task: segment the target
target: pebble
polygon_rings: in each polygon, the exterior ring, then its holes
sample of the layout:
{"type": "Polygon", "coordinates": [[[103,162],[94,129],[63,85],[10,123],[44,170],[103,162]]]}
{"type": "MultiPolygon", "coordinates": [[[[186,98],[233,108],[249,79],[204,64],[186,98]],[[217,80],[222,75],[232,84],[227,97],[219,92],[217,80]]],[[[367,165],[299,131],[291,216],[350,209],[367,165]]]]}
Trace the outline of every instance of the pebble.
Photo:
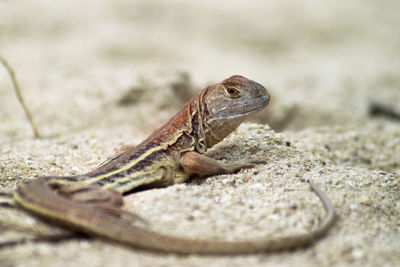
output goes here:
{"type": "Polygon", "coordinates": [[[350,206],[350,210],[354,211],[358,210],[358,205],[356,204],[351,204],[350,206]]]}
{"type": "Polygon", "coordinates": [[[351,254],[353,255],[351,256],[355,259],[360,259],[364,257],[365,255],[364,251],[363,251],[360,249],[354,249],[351,254]]]}
{"type": "Polygon", "coordinates": [[[369,196],[365,195],[362,195],[359,200],[359,204],[366,205],[366,206],[370,206],[372,203],[371,197],[370,199],[369,196]]]}
{"type": "Polygon", "coordinates": [[[79,173],[81,171],[77,166],[73,166],[71,169],[71,171],[75,173],[79,173]]]}

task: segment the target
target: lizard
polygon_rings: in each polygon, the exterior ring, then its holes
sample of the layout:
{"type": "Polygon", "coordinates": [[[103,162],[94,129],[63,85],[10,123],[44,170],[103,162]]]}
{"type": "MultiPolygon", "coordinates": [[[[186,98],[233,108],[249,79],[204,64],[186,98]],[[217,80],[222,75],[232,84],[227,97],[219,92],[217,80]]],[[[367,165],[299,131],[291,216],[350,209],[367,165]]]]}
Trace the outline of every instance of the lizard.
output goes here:
{"type": "Polygon", "coordinates": [[[266,107],[271,99],[265,87],[258,83],[239,75],[235,75],[216,84],[207,87],[182,107],[179,112],[141,143],[108,160],[92,171],[81,175],[69,176],[47,176],[21,183],[13,193],[14,202],[23,209],[53,223],[84,234],[108,239],[136,247],[158,251],[185,254],[236,254],[283,250],[308,245],[326,234],[335,221],[335,211],[329,198],[310,180],[310,184],[312,189],[322,201],[326,212],[325,219],[319,227],[307,233],[284,237],[239,241],[219,241],[190,239],[166,235],[136,225],[130,221],[138,218],[134,215],[123,210],[123,194],[141,187],[161,187],[184,182],[194,175],[205,176],[226,173],[234,173],[242,168],[255,166],[254,162],[242,160],[235,163],[226,163],[207,157],[204,153],[231,133],[250,115],[266,107]]]}

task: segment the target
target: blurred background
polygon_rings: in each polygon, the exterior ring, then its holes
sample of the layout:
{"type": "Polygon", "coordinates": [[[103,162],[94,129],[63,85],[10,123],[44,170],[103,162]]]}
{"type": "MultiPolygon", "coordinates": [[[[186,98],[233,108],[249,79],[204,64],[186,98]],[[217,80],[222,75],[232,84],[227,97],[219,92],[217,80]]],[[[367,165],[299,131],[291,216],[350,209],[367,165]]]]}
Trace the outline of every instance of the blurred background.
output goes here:
{"type": "MultiPolygon", "coordinates": [[[[0,53],[14,68],[26,99],[37,123],[44,133],[50,135],[92,126],[100,127],[102,123],[114,125],[130,122],[147,125],[143,129],[148,132],[175,111],[189,97],[208,84],[218,82],[234,74],[240,74],[257,81],[270,89],[272,99],[270,109],[254,118],[259,122],[268,122],[276,130],[296,130],[312,126],[359,123],[368,118],[368,106],[373,99],[400,106],[400,2],[395,0],[305,1],[272,0],[268,1],[195,1],[173,0],[98,1],[2,0],[0,4],[0,53]]],[[[25,117],[16,99],[7,73],[0,67],[0,138],[6,139],[30,135],[25,117]]]]}
{"type": "MultiPolygon", "coordinates": [[[[268,126],[243,125],[238,136],[221,144],[220,159],[239,158],[245,155],[260,156],[268,162],[252,173],[246,170],[230,178],[210,179],[201,184],[182,185],[130,196],[133,210],[156,225],[180,229],[184,236],[206,229],[211,235],[220,229],[242,233],[261,233],[257,218],[274,218],[265,224],[270,233],[280,233],[291,226],[316,225],[320,215],[312,207],[311,195],[300,180],[313,178],[332,199],[341,218],[327,239],[310,248],[287,254],[259,255],[229,258],[186,257],[138,252],[97,241],[77,241],[43,244],[33,243],[0,250],[0,265],[4,262],[9,266],[44,265],[72,263],[77,266],[137,265],[184,266],[250,266],[259,265],[332,266],[400,266],[399,203],[400,125],[398,120],[371,117],[371,108],[374,103],[400,112],[400,0],[308,0],[296,1],[282,0],[248,1],[222,0],[216,1],[156,0],[34,0],[0,0],[0,53],[14,69],[24,98],[44,139],[34,139],[29,124],[13,90],[9,75],[0,64],[0,188],[12,191],[20,181],[44,175],[62,175],[84,173],[96,167],[117,152],[117,148],[127,144],[138,144],[172,115],[191,97],[207,85],[219,82],[235,74],[241,74],[264,85],[272,95],[269,107],[255,116],[252,121],[267,124],[284,134],[274,134],[268,126]],[[200,215],[208,209],[207,198],[219,205],[210,214],[200,215]],[[247,201],[236,202],[232,197],[233,208],[226,212],[231,195],[247,201]],[[232,223],[227,226],[213,228],[214,222],[225,221],[232,223]],[[269,211],[259,217],[257,212],[264,212],[259,203],[269,211]],[[280,215],[291,217],[281,221],[280,215]],[[183,217],[170,217],[181,213],[183,217]]],[[[8,209],[0,209],[0,219],[8,219],[8,209]]],[[[22,217],[9,222],[29,222],[22,217]]],[[[1,233],[0,239],[15,238],[1,233]]]]}

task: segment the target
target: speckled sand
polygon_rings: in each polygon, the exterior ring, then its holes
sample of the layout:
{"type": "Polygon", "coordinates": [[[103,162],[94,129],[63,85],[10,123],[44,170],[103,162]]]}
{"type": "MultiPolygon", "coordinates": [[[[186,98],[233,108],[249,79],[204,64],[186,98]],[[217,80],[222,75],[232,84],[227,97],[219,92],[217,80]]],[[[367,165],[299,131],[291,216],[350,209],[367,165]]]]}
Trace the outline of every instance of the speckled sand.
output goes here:
{"type": "MultiPolygon", "coordinates": [[[[340,218],[327,237],[308,248],[278,253],[231,256],[180,256],[139,250],[97,239],[71,239],[57,243],[31,242],[0,248],[0,266],[391,266],[400,266],[400,121],[369,117],[368,106],[373,99],[395,106],[400,106],[400,22],[398,1],[325,1],[309,0],[298,2],[277,0],[253,3],[234,1],[208,1],[190,2],[181,0],[147,1],[74,1],[24,1],[0,2],[0,52],[14,68],[26,99],[44,139],[33,139],[28,123],[17,101],[6,72],[0,66],[0,190],[13,191],[19,182],[45,175],[77,174],[90,170],[115,153],[115,149],[127,144],[137,144],[174,113],[188,97],[203,87],[236,74],[248,76],[269,88],[272,98],[270,106],[209,152],[211,157],[232,161],[244,158],[267,161],[250,169],[245,169],[233,175],[218,175],[164,188],[128,195],[125,199],[126,209],[137,213],[159,232],[184,237],[235,240],[309,231],[320,223],[324,213],[318,200],[303,180],[312,179],[331,197],[340,218]],[[118,104],[123,97],[130,100],[127,106],[118,104]]],[[[32,234],[6,230],[1,225],[12,224],[42,232],[55,233],[41,222],[18,210],[0,207],[0,243],[33,238],[32,234]]]]}

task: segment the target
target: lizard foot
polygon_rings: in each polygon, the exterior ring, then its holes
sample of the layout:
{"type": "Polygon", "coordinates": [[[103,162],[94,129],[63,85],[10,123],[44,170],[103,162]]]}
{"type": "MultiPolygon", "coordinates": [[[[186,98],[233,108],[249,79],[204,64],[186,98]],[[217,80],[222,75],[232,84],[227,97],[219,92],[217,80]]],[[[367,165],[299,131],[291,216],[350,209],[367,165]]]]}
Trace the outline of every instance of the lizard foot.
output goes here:
{"type": "Polygon", "coordinates": [[[92,206],[96,209],[100,210],[109,215],[120,217],[124,217],[129,219],[133,221],[138,220],[143,223],[147,224],[147,222],[139,216],[133,213],[128,212],[122,209],[123,203],[123,198],[122,194],[112,189],[103,189],[96,187],[84,186],[80,186],[76,187],[72,186],[73,187],[62,187],[57,189],[57,192],[64,197],[68,198],[73,201],[86,204],[92,206]]]}

